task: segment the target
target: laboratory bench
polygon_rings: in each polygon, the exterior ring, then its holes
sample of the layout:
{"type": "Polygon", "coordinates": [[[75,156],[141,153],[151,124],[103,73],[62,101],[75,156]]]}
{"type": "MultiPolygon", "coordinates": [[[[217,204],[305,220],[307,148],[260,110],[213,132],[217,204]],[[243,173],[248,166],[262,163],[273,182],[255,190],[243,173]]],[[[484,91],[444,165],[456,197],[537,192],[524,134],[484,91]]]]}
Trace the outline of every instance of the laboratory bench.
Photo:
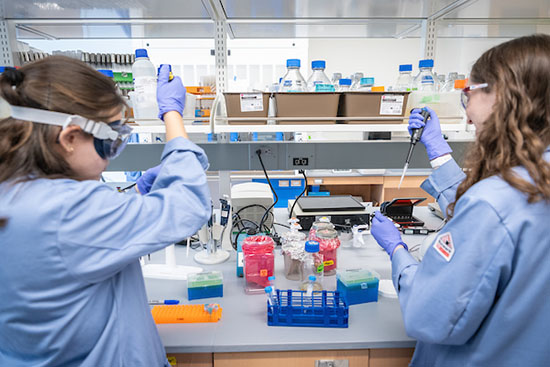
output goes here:
{"type": "MultiPolygon", "coordinates": [[[[185,246],[176,246],[177,264],[184,265],[201,266],[205,271],[216,270],[223,272],[223,297],[187,301],[187,281],[145,279],[149,299],[178,299],[185,304],[219,303],[223,310],[221,321],[214,323],[180,324],[162,324],[157,326],[167,353],[177,357],[178,365],[228,367],[244,365],[268,367],[277,365],[300,366],[315,366],[316,360],[349,360],[349,366],[408,366],[416,342],[406,335],[398,300],[380,295],[377,302],[349,306],[349,328],[284,327],[267,326],[265,294],[248,295],[244,291],[244,279],[236,277],[236,252],[232,252],[229,260],[219,265],[199,265],[192,260],[196,250],[190,250],[187,258],[185,246]]],[[[365,235],[365,248],[340,247],[338,255],[338,269],[366,267],[380,273],[381,279],[391,279],[391,263],[389,258],[370,235],[365,235]]],[[[275,264],[276,288],[281,289],[296,289],[299,282],[287,280],[283,273],[283,258],[280,253],[280,248],[276,248],[275,264]]],[[[426,207],[415,208],[415,216],[425,220],[428,228],[437,228],[442,221],[430,213],[426,207]]],[[[411,249],[427,240],[425,236],[402,236],[411,249]]],[[[336,276],[325,277],[326,290],[336,290],[336,276]]],[[[275,216],[278,223],[285,223],[286,209],[276,209],[275,216]]],[[[161,262],[165,256],[162,251],[151,255],[151,262],[161,262]]]]}

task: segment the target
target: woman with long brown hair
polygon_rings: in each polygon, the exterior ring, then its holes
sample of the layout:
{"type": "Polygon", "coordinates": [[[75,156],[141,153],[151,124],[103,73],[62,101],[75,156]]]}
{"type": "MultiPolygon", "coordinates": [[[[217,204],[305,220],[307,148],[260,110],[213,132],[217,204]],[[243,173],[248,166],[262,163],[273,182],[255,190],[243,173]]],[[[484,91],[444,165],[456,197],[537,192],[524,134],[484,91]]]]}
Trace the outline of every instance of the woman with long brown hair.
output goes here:
{"type": "Polygon", "coordinates": [[[373,220],[372,234],[392,259],[393,281],[398,294],[407,333],[418,340],[411,366],[550,366],[550,347],[547,336],[550,319],[550,131],[550,35],[533,35],[512,40],[486,51],[473,65],[468,87],[463,90],[463,101],[468,119],[476,128],[476,139],[464,162],[465,174],[451,157],[451,149],[443,138],[436,114],[430,109],[430,117],[425,123],[418,110],[414,111],[409,121],[409,128],[425,127],[422,139],[434,170],[422,186],[428,193],[437,199],[443,211],[448,213],[449,221],[427,251],[420,264],[412,258],[393,223],[378,212],[373,220]]]}
{"type": "Polygon", "coordinates": [[[123,195],[97,181],[110,160],[123,150],[131,131],[122,119],[123,102],[113,81],[79,61],[63,57],[50,57],[17,69],[6,70],[0,77],[0,95],[10,104],[11,116],[0,121],[0,215],[2,227],[0,233],[0,366],[170,366],[148,306],[139,258],[194,234],[210,218],[211,202],[205,173],[208,163],[203,150],[188,140],[181,117],[184,105],[185,90],[178,76],[170,81],[168,65],[161,66],[159,75],[157,97],[168,140],[162,155],[162,162],[149,193],[142,195],[123,195]]]}

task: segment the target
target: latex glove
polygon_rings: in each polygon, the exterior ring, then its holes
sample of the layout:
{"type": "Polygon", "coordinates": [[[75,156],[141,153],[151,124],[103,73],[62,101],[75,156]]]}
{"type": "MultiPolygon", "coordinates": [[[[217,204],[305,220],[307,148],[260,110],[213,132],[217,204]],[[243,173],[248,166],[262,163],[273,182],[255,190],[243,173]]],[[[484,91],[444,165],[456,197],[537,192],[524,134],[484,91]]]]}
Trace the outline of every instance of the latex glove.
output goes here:
{"type": "Polygon", "coordinates": [[[435,111],[428,107],[425,107],[430,114],[430,118],[425,122],[422,116],[420,115],[421,109],[413,109],[409,118],[409,124],[408,129],[410,134],[412,135],[412,129],[425,126],[421,138],[421,142],[425,145],[429,159],[431,160],[452,152],[452,150],[443,137],[438,116],[436,115],[435,111]]]}
{"type": "Polygon", "coordinates": [[[150,192],[150,190],[161,169],[161,165],[159,165],[154,167],[147,170],[136,182],[137,189],[140,194],[144,195],[150,192]]]}
{"type": "Polygon", "coordinates": [[[176,76],[170,82],[169,78],[170,72],[170,67],[167,63],[160,66],[157,85],[157,101],[159,109],[159,113],[158,117],[162,120],[165,113],[172,111],[177,111],[182,117],[185,104],[186,90],[180,78],[176,76]]]}
{"type": "Polygon", "coordinates": [[[402,241],[401,234],[393,222],[378,211],[377,212],[372,220],[371,227],[371,233],[381,247],[389,254],[391,258],[395,249],[398,245],[402,245],[408,250],[407,245],[402,241]]]}

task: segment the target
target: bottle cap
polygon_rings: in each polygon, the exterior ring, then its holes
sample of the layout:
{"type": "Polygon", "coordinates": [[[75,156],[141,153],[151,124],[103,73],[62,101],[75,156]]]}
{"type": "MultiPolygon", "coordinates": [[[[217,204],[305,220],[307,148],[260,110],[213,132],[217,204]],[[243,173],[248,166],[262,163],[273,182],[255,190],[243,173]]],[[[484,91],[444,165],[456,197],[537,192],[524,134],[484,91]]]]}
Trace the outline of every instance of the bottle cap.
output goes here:
{"type": "Polygon", "coordinates": [[[374,83],[374,78],[372,77],[369,77],[365,78],[361,78],[360,81],[360,85],[373,85],[374,83]]]}
{"type": "Polygon", "coordinates": [[[98,69],[97,71],[108,77],[113,78],[114,76],[113,72],[112,70],[102,69],[98,69]]]}
{"type": "Polygon", "coordinates": [[[311,253],[319,252],[320,248],[319,242],[315,241],[306,241],[305,246],[305,250],[306,252],[311,253]]]}
{"type": "Polygon", "coordinates": [[[461,80],[458,79],[454,81],[454,89],[464,89],[466,86],[466,81],[465,79],[461,80]]]}
{"type": "Polygon", "coordinates": [[[286,64],[287,68],[290,67],[300,67],[301,65],[301,63],[299,59],[287,59],[287,63],[286,64]]]}
{"type": "Polygon", "coordinates": [[[372,92],[384,92],[385,90],[384,86],[373,86],[371,89],[372,92]]]}
{"type": "Polygon", "coordinates": [[[274,281],[275,280],[275,276],[271,276],[267,278],[269,279],[267,280],[271,281],[274,281]]]}
{"type": "Polygon", "coordinates": [[[352,84],[352,80],[351,79],[343,78],[341,79],[339,79],[339,85],[350,85],[352,84]]]}
{"type": "Polygon", "coordinates": [[[412,71],[412,64],[401,64],[403,65],[399,65],[399,70],[400,72],[407,71],[412,71]]]}
{"type": "Polygon", "coordinates": [[[146,49],[136,49],[135,52],[135,57],[137,58],[144,57],[148,57],[148,54],[146,49]]]}
{"type": "Polygon", "coordinates": [[[432,59],[426,59],[424,60],[420,60],[419,63],[419,68],[423,68],[432,67],[434,66],[434,60],[432,59]]]}
{"type": "Polygon", "coordinates": [[[272,288],[271,286],[268,286],[264,288],[265,293],[271,293],[273,289],[272,288]]]}
{"type": "Polygon", "coordinates": [[[315,60],[317,61],[312,61],[312,69],[325,69],[326,67],[326,62],[323,60],[315,60]]]}
{"type": "Polygon", "coordinates": [[[313,282],[316,281],[316,277],[314,275],[310,275],[308,278],[309,280],[313,282]]]}

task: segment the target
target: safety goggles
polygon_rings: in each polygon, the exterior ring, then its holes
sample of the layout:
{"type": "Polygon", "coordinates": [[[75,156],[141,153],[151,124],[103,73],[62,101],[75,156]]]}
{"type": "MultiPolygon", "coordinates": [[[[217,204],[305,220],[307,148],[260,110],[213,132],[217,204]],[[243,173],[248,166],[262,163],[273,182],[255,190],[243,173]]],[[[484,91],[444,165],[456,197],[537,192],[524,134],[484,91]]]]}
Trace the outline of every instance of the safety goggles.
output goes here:
{"type": "Polygon", "coordinates": [[[10,106],[11,110],[10,116],[15,119],[51,125],[60,126],[64,129],[70,125],[74,125],[78,126],[85,132],[93,136],[94,140],[94,147],[100,157],[104,159],[114,159],[120,154],[126,145],[132,133],[132,128],[120,120],[109,123],[101,122],[97,122],[78,115],[73,115],[47,110],[16,106],[10,106]]]}
{"type": "Polygon", "coordinates": [[[469,92],[476,89],[480,89],[488,87],[488,83],[483,83],[481,84],[471,85],[467,87],[462,89],[461,94],[461,100],[462,106],[466,109],[467,106],[469,101],[469,92]]]}

